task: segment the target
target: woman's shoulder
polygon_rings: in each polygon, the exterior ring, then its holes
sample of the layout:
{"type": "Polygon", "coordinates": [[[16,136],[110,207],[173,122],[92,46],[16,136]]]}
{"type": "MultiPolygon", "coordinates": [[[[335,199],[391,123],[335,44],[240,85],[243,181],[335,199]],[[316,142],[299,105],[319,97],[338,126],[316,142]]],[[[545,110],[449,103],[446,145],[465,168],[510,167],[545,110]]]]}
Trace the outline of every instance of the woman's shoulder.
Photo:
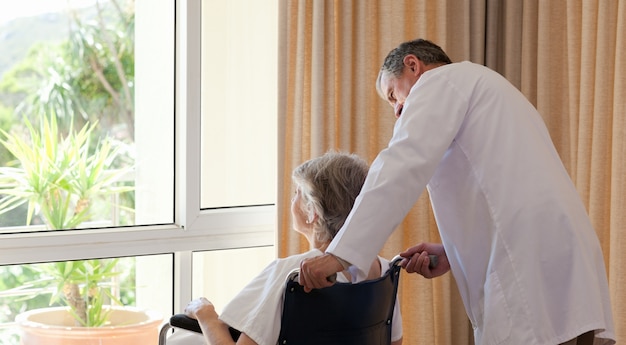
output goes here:
{"type": "Polygon", "coordinates": [[[324,253],[317,249],[313,249],[306,252],[297,254],[293,254],[285,257],[276,259],[275,263],[282,265],[292,264],[297,261],[299,267],[300,262],[305,259],[323,255],[324,253]]]}
{"type": "Polygon", "coordinates": [[[322,255],[325,254],[317,249],[313,249],[303,253],[296,254],[290,255],[286,257],[276,259],[266,267],[264,275],[267,275],[267,271],[271,271],[282,276],[283,275],[287,274],[292,270],[300,267],[300,263],[305,259],[322,255]]]}

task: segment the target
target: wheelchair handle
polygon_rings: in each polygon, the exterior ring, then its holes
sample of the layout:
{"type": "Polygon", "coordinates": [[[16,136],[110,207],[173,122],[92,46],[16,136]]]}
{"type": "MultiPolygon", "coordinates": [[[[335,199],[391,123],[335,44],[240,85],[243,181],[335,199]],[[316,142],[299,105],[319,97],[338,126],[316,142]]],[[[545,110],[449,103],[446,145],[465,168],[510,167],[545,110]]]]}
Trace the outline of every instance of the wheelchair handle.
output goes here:
{"type": "MultiPolygon", "coordinates": [[[[430,260],[429,265],[429,269],[434,269],[438,264],[438,256],[433,254],[428,254],[430,260]]],[[[396,255],[391,261],[390,265],[397,265],[404,259],[401,255],[396,255]]]]}
{"type": "MultiPolygon", "coordinates": [[[[430,258],[429,267],[430,269],[434,269],[437,266],[438,262],[438,256],[433,254],[429,254],[429,260],[430,258]]],[[[397,255],[390,261],[390,265],[399,265],[399,263],[404,259],[401,255],[397,255]]],[[[335,283],[337,278],[337,273],[333,273],[331,276],[327,277],[327,280],[332,283],[335,283]]]]}

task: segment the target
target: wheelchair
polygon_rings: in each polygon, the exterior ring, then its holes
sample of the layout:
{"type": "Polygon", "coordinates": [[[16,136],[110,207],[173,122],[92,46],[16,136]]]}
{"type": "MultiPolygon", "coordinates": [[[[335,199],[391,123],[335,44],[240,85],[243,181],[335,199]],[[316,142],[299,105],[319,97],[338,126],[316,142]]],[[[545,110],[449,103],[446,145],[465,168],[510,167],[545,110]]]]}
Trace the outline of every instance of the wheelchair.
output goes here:
{"type": "MultiPolygon", "coordinates": [[[[322,289],[315,289],[307,293],[298,282],[299,269],[292,271],[286,279],[280,332],[277,345],[389,345],[391,341],[392,320],[398,288],[402,257],[396,256],[390,262],[389,268],[384,275],[379,278],[355,283],[336,283],[330,287],[322,289]]],[[[161,328],[159,336],[159,345],[167,345],[167,337],[171,330],[181,330],[202,333],[197,321],[182,314],[176,314],[161,328]]],[[[238,339],[240,333],[237,329],[229,328],[234,341],[238,339]]],[[[431,256],[432,261],[437,256],[431,256]]]]}

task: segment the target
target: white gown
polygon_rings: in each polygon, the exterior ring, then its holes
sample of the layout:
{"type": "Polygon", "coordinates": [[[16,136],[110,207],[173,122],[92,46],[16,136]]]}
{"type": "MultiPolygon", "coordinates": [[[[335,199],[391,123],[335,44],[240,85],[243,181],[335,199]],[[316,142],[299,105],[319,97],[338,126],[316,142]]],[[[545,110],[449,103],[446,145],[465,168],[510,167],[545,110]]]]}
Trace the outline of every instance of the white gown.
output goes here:
{"type": "Polygon", "coordinates": [[[458,287],[473,327],[477,344],[517,344],[552,345],[564,342],[590,330],[598,330],[596,344],[613,344],[615,339],[606,272],[599,241],[577,192],[555,149],[541,116],[527,99],[501,75],[483,66],[468,61],[438,67],[423,74],[411,90],[388,147],[380,153],[373,163],[363,189],[346,223],[327,250],[364,270],[369,267],[369,258],[378,253],[391,233],[400,223],[427,186],[442,240],[458,287]]]}

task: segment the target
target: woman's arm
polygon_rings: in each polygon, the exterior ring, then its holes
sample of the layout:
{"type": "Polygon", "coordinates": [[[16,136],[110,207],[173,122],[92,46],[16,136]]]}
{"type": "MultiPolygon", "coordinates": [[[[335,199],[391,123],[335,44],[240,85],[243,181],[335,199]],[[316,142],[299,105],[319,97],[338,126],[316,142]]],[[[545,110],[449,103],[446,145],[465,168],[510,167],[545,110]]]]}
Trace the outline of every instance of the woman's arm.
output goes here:
{"type": "Polygon", "coordinates": [[[190,302],[183,312],[188,316],[198,320],[202,332],[207,344],[214,345],[258,345],[256,342],[243,333],[241,335],[236,343],[232,338],[229,331],[229,326],[225,323],[218,319],[218,315],[213,305],[208,299],[201,297],[190,302]]]}

